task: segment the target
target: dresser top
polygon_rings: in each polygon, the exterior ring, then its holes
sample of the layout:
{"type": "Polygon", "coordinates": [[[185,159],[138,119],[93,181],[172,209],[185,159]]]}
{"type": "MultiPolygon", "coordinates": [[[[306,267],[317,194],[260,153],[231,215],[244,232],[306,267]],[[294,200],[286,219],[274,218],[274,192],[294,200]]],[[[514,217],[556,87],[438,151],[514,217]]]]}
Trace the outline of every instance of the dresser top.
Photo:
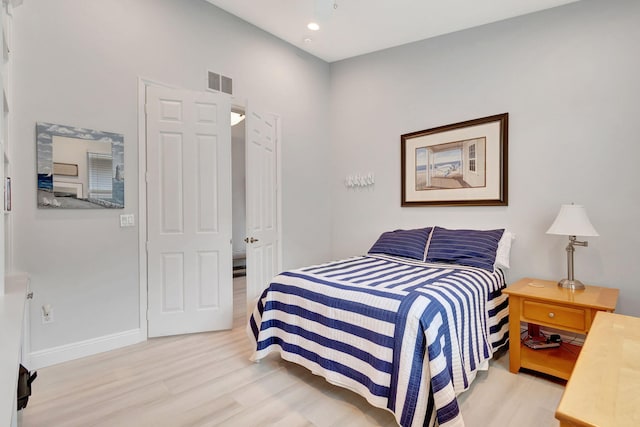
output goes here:
{"type": "Polygon", "coordinates": [[[559,420],[571,422],[576,426],[633,427],[640,425],[640,318],[604,312],[598,312],[577,361],[555,415],[559,420]]]}

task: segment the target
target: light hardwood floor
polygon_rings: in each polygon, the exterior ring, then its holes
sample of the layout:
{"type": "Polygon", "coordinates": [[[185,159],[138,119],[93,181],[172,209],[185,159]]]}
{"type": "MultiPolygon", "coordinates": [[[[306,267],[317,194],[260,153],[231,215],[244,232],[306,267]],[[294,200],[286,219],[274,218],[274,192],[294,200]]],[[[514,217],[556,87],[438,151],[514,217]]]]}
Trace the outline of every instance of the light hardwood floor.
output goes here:
{"type": "MultiPolygon", "coordinates": [[[[300,426],[396,426],[395,420],[389,412],[372,407],[362,398],[351,392],[329,384],[305,369],[272,356],[257,364],[248,360],[251,350],[245,330],[245,303],[244,278],[235,278],[234,283],[235,313],[233,330],[227,331],[151,339],[139,344],[39,370],[27,408],[19,413],[23,427],[92,426],[232,426],[236,427],[269,426],[295,427],[300,426]]],[[[489,371],[480,373],[470,389],[459,397],[462,413],[467,427],[542,427],[559,426],[553,415],[565,387],[551,381],[524,373],[515,375],[508,372],[508,353],[491,362],[489,371]]]]}

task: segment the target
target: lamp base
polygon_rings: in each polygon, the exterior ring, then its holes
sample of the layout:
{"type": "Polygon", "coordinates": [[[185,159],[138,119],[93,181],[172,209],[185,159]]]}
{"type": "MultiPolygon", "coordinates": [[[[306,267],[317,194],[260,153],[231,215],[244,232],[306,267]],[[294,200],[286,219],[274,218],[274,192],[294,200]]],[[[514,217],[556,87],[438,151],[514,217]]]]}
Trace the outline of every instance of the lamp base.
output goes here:
{"type": "Polygon", "coordinates": [[[585,286],[581,281],[577,280],[576,280],[563,279],[558,282],[558,287],[567,288],[573,290],[584,290],[585,286]]]}

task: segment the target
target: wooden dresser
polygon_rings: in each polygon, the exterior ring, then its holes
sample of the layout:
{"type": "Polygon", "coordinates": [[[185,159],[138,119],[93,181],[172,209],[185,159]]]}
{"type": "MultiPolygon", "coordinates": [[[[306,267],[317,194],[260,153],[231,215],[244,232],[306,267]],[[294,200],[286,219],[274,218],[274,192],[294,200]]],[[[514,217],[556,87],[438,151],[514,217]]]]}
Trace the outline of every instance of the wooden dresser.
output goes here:
{"type": "Polygon", "coordinates": [[[640,318],[604,312],[598,312],[596,316],[556,412],[556,417],[560,422],[560,427],[594,427],[640,427],[640,318]]]}

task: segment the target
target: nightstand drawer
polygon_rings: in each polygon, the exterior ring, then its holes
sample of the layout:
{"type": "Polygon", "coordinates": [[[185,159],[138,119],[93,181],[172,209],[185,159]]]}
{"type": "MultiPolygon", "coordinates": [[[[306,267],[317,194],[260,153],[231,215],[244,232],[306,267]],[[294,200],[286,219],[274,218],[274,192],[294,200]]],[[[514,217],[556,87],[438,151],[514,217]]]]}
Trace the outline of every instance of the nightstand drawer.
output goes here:
{"type": "Polygon", "coordinates": [[[587,321],[586,318],[587,314],[585,310],[580,308],[575,308],[546,303],[537,302],[524,299],[522,307],[522,314],[524,319],[549,325],[568,328],[580,331],[586,330],[587,321]]]}

